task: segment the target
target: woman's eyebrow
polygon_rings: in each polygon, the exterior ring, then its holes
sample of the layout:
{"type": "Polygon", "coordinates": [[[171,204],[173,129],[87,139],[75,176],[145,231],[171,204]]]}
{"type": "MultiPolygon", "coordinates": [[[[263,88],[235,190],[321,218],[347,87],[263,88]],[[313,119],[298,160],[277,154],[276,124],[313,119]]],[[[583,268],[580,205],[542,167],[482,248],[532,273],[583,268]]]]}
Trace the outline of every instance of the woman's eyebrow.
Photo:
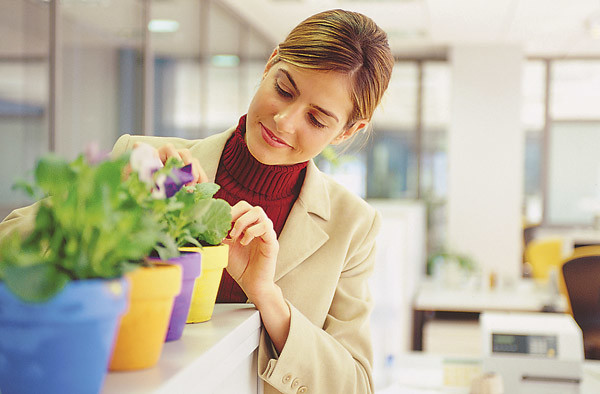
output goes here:
{"type": "Polygon", "coordinates": [[[332,112],[328,111],[323,108],[319,106],[313,105],[311,105],[312,107],[321,112],[327,116],[332,117],[337,122],[339,122],[339,120],[332,112]]]}
{"type": "MultiPolygon", "coordinates": [[[[300,94],[300,93],[295,82],[290,73],[286,70],[282,68],[278,71],[281,71],[285,75],[296,92],[296,94],[300,94]]],[[[311,105],[312,107],[321,112],[327,116],[332,117],[337,122],[339,122],[339,119],[331,112],[319,106],[315,105],[311,105]]]]}
{"type": "Polygon", "coordinates": [[[281,72],[285,74],[290,83],[298,95],[300,93],[294,80],[288,71],[284,69],[280,69],[281,72]]]}

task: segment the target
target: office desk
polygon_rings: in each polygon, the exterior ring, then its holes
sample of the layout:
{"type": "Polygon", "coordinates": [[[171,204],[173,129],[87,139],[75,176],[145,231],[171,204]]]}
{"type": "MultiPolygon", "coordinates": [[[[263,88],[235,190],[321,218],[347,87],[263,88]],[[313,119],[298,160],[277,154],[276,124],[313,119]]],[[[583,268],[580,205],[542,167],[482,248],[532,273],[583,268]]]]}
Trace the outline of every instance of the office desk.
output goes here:
{"type": "Polygon", "coordinates": [[[574,247],[589,245],[596,245],[600,244],[600,230],[592,227],[566,228],[555,228],[539,227],[535,229],[535,237],[539,238],[550,237],[561,237],[564,241],[564,251],[565,255],[569,255],[574,247]]]}
{"type": "Polygon", "coordinates": [[[553,293],[546,288],[537,285],[532,280],[524,279],[512,286],[499,288],[493,290],[469,288],[459,289],[445,288],[431,280],[424,280],[418,288],[413,301],[413,317],[412,350],[423,350],[423,328],[428,318],[436,312],[459,312],[480,313],[486,311],[502,311],[529,312],[550,311],[563,312],[567,310],[567,301],[562,295],[553,293]]]}
{"type": "MultiPolygon", "coordinates": [[[[469,384],[456,384],[462,377],[457,375],[464,373],[469,374],[471,365],[476,367],[480,365],[480,360],[476,358],[454,358],[428,354],[420,352],[411,352],[402,355],[395,363],[394,368],[389,371],[388,384],[377,388],[377,394],[469,394],[469,384]],[[460,370],[461,366],[465,366],[466,370],[460,370]],[[445,385],[445,381],[450,383],[445,385]]],[[[600,394],[600,361],[586,360],[583,365],[583,380],[580,387],[580,394],[600,394]]]]}
{"type": "Polygon", "coordinates": [[[258,378],[257,371],[256,357],[261,327],[260,316],[253,304],[216,304],[211,321],[186,325],[181,340],[165,343],[158,365],[145,370],[118,372],[109,372],[102,391],[103,394],[170,393],[234,393],[238,394],[262,392],[262,381],[258,378]]]}

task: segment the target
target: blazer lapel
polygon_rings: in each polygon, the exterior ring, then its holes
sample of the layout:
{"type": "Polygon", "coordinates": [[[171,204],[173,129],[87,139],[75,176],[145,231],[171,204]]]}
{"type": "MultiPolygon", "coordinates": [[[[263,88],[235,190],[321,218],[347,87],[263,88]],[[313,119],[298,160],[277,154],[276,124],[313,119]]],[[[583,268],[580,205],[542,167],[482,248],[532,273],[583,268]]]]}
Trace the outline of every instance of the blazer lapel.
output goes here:
{"type": "Polygon", "coordinates": [[[322,175],[311,159],[308,164],[305,180],[301,192],[290,213],[283,229],[279,237],[280,249],[274,280],[277,281],[305,260],[317,250],[329,239],[329,235],[324,231],[318,222],[324,220],[329,220],[330,215],[329,196],[322,175]]]}
{"type": "Polygon", "coordinates": [[[198,158],[202,167],[204,170],[210,182],[214,182],[220,159],[226,143],[235,130],[237,128],[233,127],[224,132],[212,135],[202,140],[190,147],[190,150],[193,156],[198,158]]]}
{"type": "MultiPolygon", "coordinates": [[[[329,235],[320,226],[319,221],[330,220],[330,200],[323,176],[311,159],[308,164],[306,176],[299,196],[291,210],[279,238],[280,247],[274,281],[277,281],[309,257],[329,239],[329,235]]],[[[234,131],[235,127],[222,133],[211,136],[201,141],[190,148],[195,157],[198,157],[210,181],[214,182],[219,161],[226,142],[234,131]]]]}

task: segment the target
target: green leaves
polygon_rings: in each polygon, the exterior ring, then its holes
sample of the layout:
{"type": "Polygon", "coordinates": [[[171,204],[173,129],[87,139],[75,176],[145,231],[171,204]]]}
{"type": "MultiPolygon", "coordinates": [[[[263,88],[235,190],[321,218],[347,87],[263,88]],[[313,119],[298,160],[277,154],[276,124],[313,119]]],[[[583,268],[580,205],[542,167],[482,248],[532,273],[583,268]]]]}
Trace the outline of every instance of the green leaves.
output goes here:
{"type": "Polygon", "coordinates": [[[191,211],[191,216],[196,218],[191,225],[193,236],[206,244],[213,245],[219,245],[227,235],[231,227],[231,222],[232,218],[230,205],[225,201],[221,199],[203,199],[196,203],[191,211]]]}
{"type": "MultiPolygon", "coordinates": [[[[154,249],[161,259],[168,259],[179,255],[179,247],[187,245],[201,246],[201,244],[217,245],[222,242],[231,227],[231,206],[223,200],[213,198],[214,194],[220,189],[216,183],[202,183],[191,186],[185,186],[170,197],[157,196],[149,185],[140,179],[139,174],[134,173],[127,182],[129,190],[136,199],[158,222],[163,234],[154,249]]],[[[153,174],[154,179],[171,175],[174,170],[184,164],[173,158],[169,158],[164,167],[153,174]]]]}
{"type": "MultiPolygon", "coordinates": [[[[178,256],[178,247],[191,244],[197,246],[204,244],[216,245],[222,242],[231,227],[231,207],[223,200],[212,198],[220,187],[213,183],[204,183],[180,189],[170,198],[156,198],[162,195],[134,174],[123,181],[122,175],[130,155],[92,165],[81,155],[71,163],[55,155],[49,155],[40,159],[34,171],[34,183],[20,181],[16,186],[32,196],[41,198],[32,233],[25,237],[15,233],[0,242],[0,278],[12,292],[25,301],[38,302],[48,300],[60,291],[71,280],[94,278],[113,278],[121,276],[156,249],[162,259],[178,256]]],[[[173,169],[182,165],[176,159],[169,159],[164,167],[150,176],[164,178],[173,169]]]]}
{"type": "Polygon", "coordinates": [[[205,199],[209,199],[213,197],[219,189],[219,185],[214,183],[210,183],[206,182],[207,183],[202,183],[196,184],[193,188],[194,201],[197,201],[205,199]]]}
{"type": "Polygon", "coordinates": [[[66,185],[71,185],[76,176],[76,174],[67,161],[53,154],[50,154],[39,161],[35,171],[35,177],[37,185],[44,191],[49,194],[56,194],[63,190],[66,185]]]}
{"type": "Polygon", "coordinates": [[[29,302],[43,302],[48,300],[64,288],[64,287],[70,280],[69,276],[55,269],[52,265],[46,264],[38,264],[33,266],[23,267],[13,266],[7,267],[4,273],[4,281],[9,289],[18,297],[29,302]]]}
{"type": "Polygon", "coordinates": [[[49,155],[40,160],[35,170],[35,182],[32,186],[22,183],[20,187],[33,193],[47,196],[40,203],[36,216],[34,230],[29,236],[22,238],[16,234],[5,239],[0,245],[0,277],[16,295],[28,301],[40,301],[47,300],[61,290],[69,280],[96,278],[113,278],[121,276],[134,265],[149,255],[161,235],[161,227],[155,217],[151,215],[141,206],[121,179],[121,175],[127,162],[127,157],[103,162],[97,165],[91,165],[81,156],[70,163],[54,155],[49,155]]]}

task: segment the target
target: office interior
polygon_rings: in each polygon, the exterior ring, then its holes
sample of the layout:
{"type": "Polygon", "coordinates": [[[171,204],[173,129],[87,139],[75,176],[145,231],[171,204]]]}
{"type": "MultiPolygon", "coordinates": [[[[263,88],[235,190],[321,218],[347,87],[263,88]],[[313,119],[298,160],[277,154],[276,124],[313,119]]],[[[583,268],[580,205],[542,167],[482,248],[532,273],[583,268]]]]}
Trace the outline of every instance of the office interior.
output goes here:
{"type": "MultiPolygon", "coordinates": [[[[21,177],[27,177],[39,156],[51,151],[72,158],[93,146],[107,151],[123,133],[202,138],[231,127],[244,114],[274,47],[294,25],[315,12],[331,8],[351,9],[369,15],[387,32],[396,61],[390,86],[374,117],[368,137],[316,158],[317,165],[382,212],[383,224],[378,241],[378,258],[370,286],[375,302],[372,317],[375,386],[381,393],[470,392],[475,377],[484,370],[480,361],[496,358],[487,345],[494,330],[480,321],[486,313],[500,313],[509,323],[516,312],[541,317],[572,316],[575,308],[561,267],[576,254],[600,255],[600,4],[597,0],[553,1],[403,0],[0,0],[0,217],[31,202],[11,185],[21,177]]],[[[583,353],[571,349],[548,358],[581,366],[582,382],[550,384],[526,393],[568,393],[600,386],[600,367],[587,343],[583,353]]],[[[550,324],[537,334],[538,321],[523,318],[507,329],[521,335],[580,336],[582,348],[586,334],[550,324]]],[[[533,364],[544,357],[518,354],[533,364]]],[[[543,367],[552,376],[555,365],[543,367]]]]}

